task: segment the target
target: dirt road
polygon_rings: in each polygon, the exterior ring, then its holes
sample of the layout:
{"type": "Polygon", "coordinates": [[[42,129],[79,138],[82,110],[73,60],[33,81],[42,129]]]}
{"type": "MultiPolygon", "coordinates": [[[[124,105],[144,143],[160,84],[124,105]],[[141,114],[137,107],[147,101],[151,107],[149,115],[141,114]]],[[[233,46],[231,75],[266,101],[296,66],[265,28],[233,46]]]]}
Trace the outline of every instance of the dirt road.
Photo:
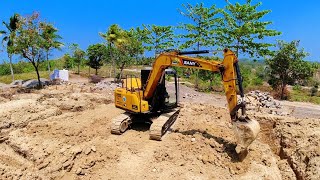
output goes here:
{"type": "MultiPolygon", "coordinates": [[[[122,136],[110,135],[111,119],[123,112],[113,106],[113,88],[100,87],[82,82],[78,82],[67,85],[52,86],[42,90],[28,92],[18,92],[12,89],[0,93],[0,162],[0,179],[148,179],[313,179],[320,179],[320,123],[319,119],[313,118],[317,112],[311,110],[302,118],[277,116],[256,112],[249,112],[251,117],[255,118],[260,122],[262,130],[258,138],[250,147],[248,156],[241,162],[235,154],[235,139],[232,132],[228,113],[223,96],[217,95],[198,93],[184,86],[180,88],[181,99],[183,107],[175,124],[166,136],[159,142],[149,140],[148,124],[136,124],[122,136]]],[[[287,102],[284,106],[295,106],[298,104],[287,102]]]]}

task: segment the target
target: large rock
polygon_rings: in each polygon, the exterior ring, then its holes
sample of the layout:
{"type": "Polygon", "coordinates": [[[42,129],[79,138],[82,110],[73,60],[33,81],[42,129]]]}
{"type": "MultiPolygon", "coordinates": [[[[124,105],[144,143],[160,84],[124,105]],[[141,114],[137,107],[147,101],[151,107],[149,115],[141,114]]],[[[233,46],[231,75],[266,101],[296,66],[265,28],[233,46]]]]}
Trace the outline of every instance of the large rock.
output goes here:
{"type": "Polygon", "coordinates": [[[27,81],[24,80],[16,80],[11,83],[9,84],[15,86],[20,86],[25,82],[27,81]]]}
{"type": "MultiPolygon", "coordinates": [[[[37,79],[33,79],[25,81],[22,85],[22,87],[27,88],[36,88],[38,85],[39,84],[37,79]]],[[[49,85],[50,81],[49,80],[44,78],[40,78],[40,79],[42,86],[44,86],[49,85]]]]}

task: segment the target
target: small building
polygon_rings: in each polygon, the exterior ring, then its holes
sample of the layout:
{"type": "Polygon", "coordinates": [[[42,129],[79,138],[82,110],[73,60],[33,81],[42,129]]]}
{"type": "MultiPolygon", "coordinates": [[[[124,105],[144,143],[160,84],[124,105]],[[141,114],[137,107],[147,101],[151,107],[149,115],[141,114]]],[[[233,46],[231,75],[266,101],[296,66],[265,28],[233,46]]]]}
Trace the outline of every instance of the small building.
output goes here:
{"type": "Polygon", "coordinates": [[[63,81],[69,81],[69,74],[68,70],[62,69],[64,70],[56,70],[58,69],[54,70],[52,74],[50,76],[50,80],[59,79],[63,81]]]}

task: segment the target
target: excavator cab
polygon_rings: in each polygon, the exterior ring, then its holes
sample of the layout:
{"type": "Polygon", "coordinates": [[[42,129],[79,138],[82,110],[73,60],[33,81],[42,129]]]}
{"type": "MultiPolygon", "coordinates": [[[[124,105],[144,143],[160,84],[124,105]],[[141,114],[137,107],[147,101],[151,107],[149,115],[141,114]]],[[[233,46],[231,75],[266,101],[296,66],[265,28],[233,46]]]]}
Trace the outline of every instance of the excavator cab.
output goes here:
{"type": "MultiPolygon", "coordinates": [[[[151,112],[164,111],[175,108],[178,106],[178,84],[179,86],[178,81],[176,70],[168,68],[170,69],[165,69],[157,85],[155,92],[152,97],[148,100],[149,105],[149,109],[151,112]],[[174,84],[174,86],[171,85],[174,84]]],[[[152,70],[151,68],[146,68],[141,70],[141,77],[142,89],[146,89],[145,88],[147,84],[148,78],[152,70]]]]}

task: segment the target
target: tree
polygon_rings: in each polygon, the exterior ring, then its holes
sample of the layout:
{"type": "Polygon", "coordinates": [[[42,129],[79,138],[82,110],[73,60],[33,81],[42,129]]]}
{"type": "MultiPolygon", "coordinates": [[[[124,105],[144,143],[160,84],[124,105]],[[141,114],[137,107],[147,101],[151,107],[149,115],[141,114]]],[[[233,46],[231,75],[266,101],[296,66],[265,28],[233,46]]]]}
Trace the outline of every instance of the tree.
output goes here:
{"type": "Polygon", "coordinates": [[[246,4],[241,4],[237,2],[236,4],[232,4],[227,1],[228,5],[224,8],[223,12],[224,20],[221,28],[219,28],[219,38],[220,46],[224,46],[227,44],[229,48],[235,49],[236,56],[241,52],[245,54],[249,54],[252,58],[254,56],[260,57],[266,55],[270,55],[269,47],[274,45],[273,44],[265,42],[265,38],[280,35],[281,33],[275,30],[267,29],[267,26],[273,23],[270,21],[262,21],[263,17],[271,12],[270,10],[266,10],[258,11],[257,9],[261,6],[261,2],[253,5],[251,4],[252,0],[246,0],[246,4]]]}
{"type": "Polygon", "coordinates": [[[285,89],[288,84],[293,84],[301,80],[308,78],[312,76],[315,70],[312,65],[312,64],[308,62],[303,60],[303,59],[309,55],[302,49],[298,49],[299,41],[293,41],[288,43],[283,41],[278,41],[277,45],[279,49],[274,55],[271,59],[267,60],[267,63],[269,67],[269,76],[270,78],[268,82],[275,89],[280,88],[280,98],[282,99],[286,98],[284,96],[285,89]]]}
{"type": "Polygon", "coordinates": [[[45,50],[44,45],[46,40],[42,37],[43,31],[43,27],[42,29],[41,24],[45,22],[40,21],[40,19],[39,14],[35,12],[31,16],[25,17],[21,17],[21,24],[18,29],[17,31],[16,44],[15,48],[16,52],[29,61],[33,66],[36,72],[38,80],[38,88],[42,87],[41,80],[40,82],[39,66],[41,62],[45,60],[45,54],[46,48],[45,50]]]}
{"type": "Polygon", "coordinates": [[[123,42],[119,43],[118,44],[115,48],[114,51],[116,55],[115,59],[116,61],[116,65],[120,68],[120,72],[118,78],[119,79],[121,79],[123,70],[125,66],[126,65],[131,64],[136,57],[137,59],[137,56],[143,54],[144,50],[142,44],[142,42],[138,40],[137,35],[137,33],[135,29],[131,29],[128,31],[123,31],[123,42]]]}
{"type": "Polygon", "coordinates": [[[85,59],[84,59],[86,55],[86,52],[85,52],[79,48],[79,45],[75,43],[73,43],[69,45],[70,52],[71,56],[69,62],[69,68],[73,68],[75,64],[77,66],[78,70],[78,75],[80,71],[80,65],[84,64],[85,59]]]}
{"type": "MultiPolygon", "coordinates": [[[[193,48],[199,51],[202,46],[211,47],[216,45],[217,29],[221,23],[222,19],[218,15],[220,11],[213,5],[208,8],[203,6],[203,2],[194,6],[189,4],[183,5],[185,11],[180,10],[180,14],[188,18],[192,23],[188,23],[180,24],[179,28],[188,32],[177,37],[181,38],[186,41],[180,45],[181,49],[189,48],[193,48]]],[[[199,81],[198,78],[199,74],[199,70],[195,70],[196,74],[195,84],[195,88],[198,88],[199,81]]],[[[209,75],[211,80],[215,76],[211,73],[209,75]]],[[[209,74],[206,72],[201,72],[201,74],[209,74]]]]}
{"type": "Polygon", "coordinates": [[[171,26],[165,26],[147,25],[143,25],[144,29],[144,30],[139,32],[143,33],[144,47],[146,49],[150,51],[153,50],[155,51],[155,56],[163,50],[171,48],[174,46],[174,40],[173,27],[171,26]]]}
{"type": "Polygon", "coordinates": [[[42,28],[42,31],[41,36],[43,39],[44,40],[42,44],[44,49],[45,49],[46,55],[46,60],[48,64],[48,69],[49,75],[51,71],[50,68],[49,58],[49,54],[52,49],[60,49],[63,45],[64,44],[58,41],[63,38],[57,34],[58,30],[51,24],[49,24],[45,22],[41,22],[40,24],[40,28],[42,28]]]}
{"type": "Polygon", "coordinates": [[[107,55],[107,47],[105,45],[101,44],[93,44],[95,45],[90,45],[87,50],[88,59],[89,59],[88,65],[92,68],[96,70],[95,74],[97,75],[98,71],[98,69],[100,69],[103,64],[104,61],[106,61],[107,55]]]}
{"type": "Polygon", "coordinates": [[[71,54],[67,53],[62,57],[62,59],[64,62],[64,68],[68,69],[72,68],[72,67],[74,63],[74,59],[69,55],[71,54]]]}
{"type": "Polygon", "coordinates": [[[14,80],[14,74],[12,64],[12,57],[15,52],[14,46],[15,44],[16,32],[18,28],[20,19],[20,15],[15,13],[14,15],[10,17],[9,23],[7,23],[3,21],[3,25],[6,27],[7,31],[1,30],[0,32],[0,36],[3,35],[4,35],[3,40],[2,38],[2,43],[7,45],[6,46],[8,57],[10,62],[9,62],[12,79],[13,82],[14,80]]]}
{"type": "MultiPolygon", "coordinates": [[[[115,76],[116,74],[116,63],[114,58],[112,49],[118,44],[123,42],[124,41],[123,36],[123,30],[116,24],[112,24],[109,28],[105,34],[101,33],[98,34],[107,41],[108,47],[110,51],[108,52],[110,53],[109,55],[112,62],[113,70],[115,76]]],[[[110,71],[110,75],[111,77],[111,73],[110,71]]]]}
{"type": "Polygon", "coordinates": [[[179,24],[178,28],[186,31],[186,33],[177,36],[186,42],[181,44],[180,48],[185,49],[183,48],[188,48],[192,47],[197,50],[202,46],[210,47],[216,45],[216,39],[217,29],[221,23],[222,19],[221,17],[218,17],[220,10],[213,5],[209,7],[204,7],[203,2],[194,6],[190,4],[183,5],[185,11],[179,10],[180,14],[188,18],[192,22],[188,23],[179,24]]]}
{"type": "Polygon", "coordinates": [[[78,68],[78,75],[80,72],[80,65],[83,64],[84,60],[85,62],[85,57],[86,53],[82,50],[78,48],[78,50],[77,48],[74,52],[74,56],[73,54],[74,61],[78,68]]]}

